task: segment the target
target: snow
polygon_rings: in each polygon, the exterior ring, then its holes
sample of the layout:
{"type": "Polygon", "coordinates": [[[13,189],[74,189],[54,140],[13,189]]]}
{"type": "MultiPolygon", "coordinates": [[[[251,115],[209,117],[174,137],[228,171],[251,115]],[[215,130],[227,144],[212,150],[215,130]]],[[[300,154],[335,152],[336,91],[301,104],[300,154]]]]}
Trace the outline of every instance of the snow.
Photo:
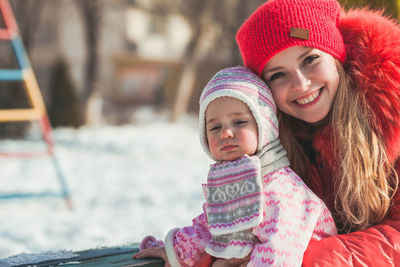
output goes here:
{"type": "MultiPolygon", "coordinates": [[[[136,114],[135,124],[119,126],[86,126],[79,129],[59,128],[52,131],[56,144],[56,155],[72,195],[73,209],[68,209],[62,198],[47,198],[0,200],[0,260],[28,261],[34,258],[44,259],[61,253],[65,253],[101,247],[124,245],[140,242],[143,237],[150,234],[162,239],[170,229],[191,224],[191,220],[202,212],[203,195],[201,185],[205,180],[211,161],[202,150],[198,135],[197,118],[186,116],[179,122],[174,123],[168,122],[166,114],[155,114],[146,109],[136,114]]],[[[59,191],[59,186],[52,162],[48,156],[30,159],[0,158],[1,177],[0,182],[0,194],[17,191],[39,192],[45,190],[59,191]]],[[[33,127],[28,140],[0,140],[0,151],[23,151],[43,148],[37,128],[33,127]]]]}

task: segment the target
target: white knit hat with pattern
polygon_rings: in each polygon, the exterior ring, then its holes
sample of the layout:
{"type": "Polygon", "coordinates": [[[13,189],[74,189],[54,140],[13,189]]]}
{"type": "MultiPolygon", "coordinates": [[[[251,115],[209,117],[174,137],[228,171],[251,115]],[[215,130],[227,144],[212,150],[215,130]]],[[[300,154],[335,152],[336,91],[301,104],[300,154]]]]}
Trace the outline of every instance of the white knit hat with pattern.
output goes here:
{"type": "Polygon", "coordinates": [[[265,146],[276,140],[279,136],[278,123],[276,112],[276,107],[270,90],[263,80],[250,70],[241,66],[237,66],[224,69],[216,73],[203,90],[200,99],[199,123],[200,135],[200,140],[204,150],[212,159],[216,160],[210,153],[206,136],[205,113],[208,105],[217,98],[222,97],[233,97],[247,104],[258,125],[258,142],[257,153],[265,146]]]}

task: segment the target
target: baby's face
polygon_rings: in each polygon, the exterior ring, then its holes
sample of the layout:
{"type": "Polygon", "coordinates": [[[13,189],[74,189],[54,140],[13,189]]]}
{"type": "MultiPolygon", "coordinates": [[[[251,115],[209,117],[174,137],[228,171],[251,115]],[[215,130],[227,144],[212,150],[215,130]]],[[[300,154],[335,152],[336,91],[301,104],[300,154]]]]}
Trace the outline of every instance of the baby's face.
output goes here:
{"type": "Polygon", "coordinates": [[[229,161],[237,159],[246,154],[248,155],[252,155],[256,152],[258,143],[258,129],[257,124],[248,106],[243,102],[231,97],[221,97],[212,101],[208,106],[205,113],[206,123],[206,135],[210,152],[218,161],[229,161]]]}

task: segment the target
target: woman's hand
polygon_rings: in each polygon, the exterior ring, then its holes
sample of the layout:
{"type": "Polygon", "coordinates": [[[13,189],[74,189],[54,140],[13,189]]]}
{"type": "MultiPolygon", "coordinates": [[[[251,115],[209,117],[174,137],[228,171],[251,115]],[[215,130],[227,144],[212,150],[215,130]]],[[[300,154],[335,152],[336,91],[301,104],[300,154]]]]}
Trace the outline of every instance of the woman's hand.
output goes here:
{"type": "Polygon", "coordinates": [[[164,267],[171,267],[171,265],[169,263],[165,248],[166,247],[151,247],[143,250],[132,256],[133,259],[139,259],[153,257],[162,258],[165,262],[164,267]]]}

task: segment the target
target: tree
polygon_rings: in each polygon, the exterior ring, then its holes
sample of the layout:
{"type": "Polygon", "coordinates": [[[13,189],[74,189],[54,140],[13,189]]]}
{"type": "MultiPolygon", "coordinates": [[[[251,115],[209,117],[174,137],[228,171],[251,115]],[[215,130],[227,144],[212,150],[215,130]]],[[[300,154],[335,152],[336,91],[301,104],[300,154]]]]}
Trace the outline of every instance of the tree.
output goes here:
{"type": "Polygon", "coordinates": [[[50,105],[48,109],[49,113],[49,118],[53,126],[53,127],[64,126],[80,127],[83,123],[83,114],[81,111],[81,107],[76,91],[76,89],[73,83],[70,75],[68,66],[65,60],[59,57],[54,66],[52,75],[50,99],[51,97],[50,105]]]}
{"type": "Polygon", "coordinates": [[[76,2],[80,10],[84,26],[85,34],[86,56],[85,70],[83,87],[81,99],[82,106],[84,114],[86,114],[88,101],[90,97],[94,92],[96,90],[95,85],[98,68],[98,52],[100,33],[100,25],[102,9],[102,5],[100,0],[77,0],[76,2]]]}
{"type": "Polygon", "coordinates": [[[242,64],[242,60],[235,40],[235,36],[238,28],[249,15],[261,4],[266,0],[255,0],[251,1],[235,0],[223,0],[219,1],[205,0],[148,0],[140,1],[138,0],[133,2],[134,3],[150,13],[160,16],[165,16],[173,12],[181,14],[187,20],[192,32],[191,38],[188,43],[182,58],[183,64],[182,72],[180,80],[178,84],[176,100],[172,114],[172,119],[176,121],[182,113],[186,112],[193,99],[197,99],[199,92],[204,86],[210,75],[221,67],[242,64]]]}

